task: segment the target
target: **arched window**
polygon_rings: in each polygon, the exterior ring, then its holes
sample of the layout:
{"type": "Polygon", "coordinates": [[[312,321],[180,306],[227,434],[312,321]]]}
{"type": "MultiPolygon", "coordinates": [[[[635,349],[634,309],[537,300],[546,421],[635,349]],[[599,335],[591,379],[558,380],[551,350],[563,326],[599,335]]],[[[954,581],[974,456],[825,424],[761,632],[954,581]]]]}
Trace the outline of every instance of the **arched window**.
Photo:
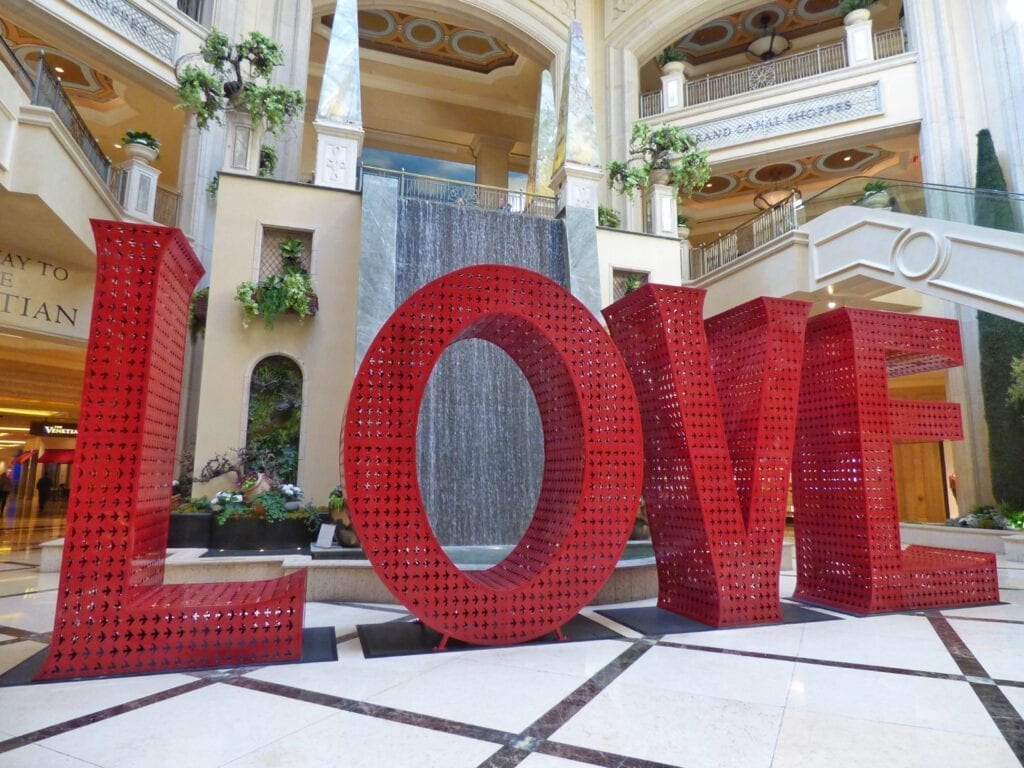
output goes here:
{"type": "Polygon", "coordinates": [[[259,456],[258,462],[265,465],[284,482],[293,483],[297,481],[298,460],[302,405],[302,371],[294,361],[282,355],[265,357],[254,367],[250,384],[246,441],[247,449],[259,456]]]}

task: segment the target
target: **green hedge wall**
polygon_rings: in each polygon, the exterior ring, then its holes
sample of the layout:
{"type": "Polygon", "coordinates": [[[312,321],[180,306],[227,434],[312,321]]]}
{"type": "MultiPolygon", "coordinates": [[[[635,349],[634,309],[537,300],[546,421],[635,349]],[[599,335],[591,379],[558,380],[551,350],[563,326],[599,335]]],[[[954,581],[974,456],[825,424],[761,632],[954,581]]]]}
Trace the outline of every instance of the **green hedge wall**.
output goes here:
{"type": "Polygon", "coordinates": [[[1020,407],[1007,403],[1007,391],[1011,382],[1010,364],[1013,357],[1024,353],[1024,325],[995,315],[979,312],[979,346],[981,357],[981,375],[986,421],[988,426],[991,474],[994,494],[997,500],[1019,507],[1024,506],[1024,413],[1020,407]]]}

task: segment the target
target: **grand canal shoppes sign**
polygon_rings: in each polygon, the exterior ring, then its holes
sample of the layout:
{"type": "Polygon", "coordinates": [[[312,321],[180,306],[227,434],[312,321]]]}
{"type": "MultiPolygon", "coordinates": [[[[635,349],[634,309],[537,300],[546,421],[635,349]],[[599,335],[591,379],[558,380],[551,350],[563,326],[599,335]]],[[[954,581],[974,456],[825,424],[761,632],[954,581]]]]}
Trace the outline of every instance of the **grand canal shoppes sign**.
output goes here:
{"type": "MultiPolygon", "coordinates": [[[[401,602],[428,626],[449,637],[480,644],[520,643],[557,631],[597,594],[621,555],[643,493],[647,504],[659,574],[659,606],[719,627],[779,621],[778,576],[790,476],[796,511],[799,599],[861,613],[998,601],[994,555],[916,547],[900,551],[892,458],[892,442],[960,438],[958,405],[890,400],[887,377],[961,365],[959,329],[951,320],[843,308],[808,320],[806,302],[761,298],[704,321],[702,291],[649,284],[605,310],[610,333],[564,288],[535,271],[485,264],[452,272],[416,291],[386,322],[365,355],[350,394],[344,430],[343,463],[353,522],[376,573],[401,602]],[[497,345],[515,361],[533,391],[544,431],[544,467],[539,501],[527,532],[502,562],[484,571],[462,571],[446,556],[430,527],[416,479],[416,432],[420,404],[433,367],[451,343],[478,338],[497,345]]],[[[299,659],[306,573],[264,582],[164,585],[162,581],[188,301],[202,270],[179,230],[95,221],[98,268],[75,468],[51,647],[37,678],[48,679],[299,659]]]]}

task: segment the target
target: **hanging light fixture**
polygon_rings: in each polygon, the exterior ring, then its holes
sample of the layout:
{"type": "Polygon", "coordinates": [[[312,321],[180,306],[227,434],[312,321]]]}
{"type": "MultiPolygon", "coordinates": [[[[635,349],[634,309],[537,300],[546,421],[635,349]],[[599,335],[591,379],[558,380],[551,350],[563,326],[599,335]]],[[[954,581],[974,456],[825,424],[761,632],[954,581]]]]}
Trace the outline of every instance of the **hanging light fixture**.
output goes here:
{"type": "Polygon", "coordinates": [[[783,35],[777,32],[773,25],[769,33],[770,14],[766,13],[760,17],[763,34],[748,45],[746,49],[747,53],[763,61],[771,60],[791,47],[790,41],[783,35]]]}

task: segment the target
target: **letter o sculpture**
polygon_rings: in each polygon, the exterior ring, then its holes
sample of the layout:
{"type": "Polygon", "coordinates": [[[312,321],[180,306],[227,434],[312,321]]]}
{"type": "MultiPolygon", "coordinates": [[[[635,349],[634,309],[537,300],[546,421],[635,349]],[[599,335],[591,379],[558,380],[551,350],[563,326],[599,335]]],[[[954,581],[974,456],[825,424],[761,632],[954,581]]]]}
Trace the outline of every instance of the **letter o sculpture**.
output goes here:
{"type": "Polygon", "coordinates": [[[454,271],[416,291],[387,321],[367,351],[351,390],[343,436],[343,467],[352,521],[368,559],[386,587],[424,624],[444,634],[473,644],[492,645],[529,641],[559,629],[598,593],[620,558],[637,513],[643,474],[643,453],[638,403],[627,369],[611,339],[586,308],[559,285],[539,273],[507,266],[481,265],[454,271]],[[417,480],[416,435],[419,409],[432,370],[447,347],[459,340],[483,339],[501,348],[520,367],[536,398],[544,434],[545,459],[539,500],[528,529],[506,559],[485,571],[462,571],[446,556],[429,523],[417,480]]]}

